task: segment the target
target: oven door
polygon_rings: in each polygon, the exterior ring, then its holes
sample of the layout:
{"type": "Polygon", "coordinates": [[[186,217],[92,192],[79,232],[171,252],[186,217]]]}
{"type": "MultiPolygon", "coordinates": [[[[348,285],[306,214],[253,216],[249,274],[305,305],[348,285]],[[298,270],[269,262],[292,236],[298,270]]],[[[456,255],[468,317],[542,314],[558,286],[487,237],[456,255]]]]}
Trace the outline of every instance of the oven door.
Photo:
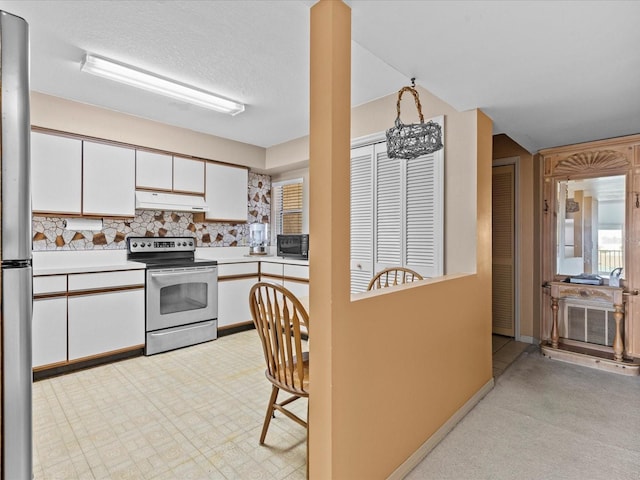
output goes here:
{"type": "Polygon", "coordinates": [[[217,266],[203,266],[201,267],[193,267],[162,269],[151,269],[147,271],[146,318],[146,331],[153,331],[217,318],[217,266]]]}

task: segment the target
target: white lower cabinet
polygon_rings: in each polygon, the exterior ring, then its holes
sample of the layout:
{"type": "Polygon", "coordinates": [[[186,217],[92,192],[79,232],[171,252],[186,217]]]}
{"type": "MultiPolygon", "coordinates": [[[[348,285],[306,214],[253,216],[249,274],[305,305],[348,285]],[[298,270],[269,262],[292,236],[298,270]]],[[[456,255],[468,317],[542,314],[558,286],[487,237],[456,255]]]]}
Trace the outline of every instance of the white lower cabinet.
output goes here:
{"type": "Polygon", "coordinates": [[[252,321],[249,305],[249,294],[253,285],[258,282],[258,262],[245,262],[247,263],[227,264],[218,264],[218,328],[222,328],[252,321]]]}
{"type": "MultiPolygon", "coordinates": [[[[309,296],[309,285],[308,281],[309,277],[309,267],[306,265],[283,264],[283,283],[284,287],[291,291],[299,300],[309,296]]],[[[304,300],[302,304],[308,304],[308,300],[304,300]]]]}
{"type": "Polygon", "coordinates": [[[260,273],[261,271],[261,280],[273,283],[282,284],[283,270],[283,264],[279,263],[261,262],[260,273]]]}
{"type": "Polygon", "coordinates": [[[247,322],[252,320],[249,305],[249,294],[252,287],[257,282],[257,278],[251,279],[237,279],[218,282],[218,328],[247,322]]]}
{"type": "Polygon", "coordinates": [[[144,322],[144,308],[145,300],[144,289],[133,289],[120,291],[72,296],[68,300],[68,353],[70,361],[114,351],[138,345],[143,345],[145,341],[144,322]]]}
{"type": "Polygon", "coordinates": [[[309,296],[309,286],[308,282],[302,282],[291,280],[285,278],[284,283],[283,281],[283,286],[293,293],[298,299],[309,296]]]}
{"type": "Polygon", "coordinates": [[[67,361],[67,297],[62,297],[46,298],[34,300],[33,304],[32,337],[32,362],[34,368],[67,361]]]}

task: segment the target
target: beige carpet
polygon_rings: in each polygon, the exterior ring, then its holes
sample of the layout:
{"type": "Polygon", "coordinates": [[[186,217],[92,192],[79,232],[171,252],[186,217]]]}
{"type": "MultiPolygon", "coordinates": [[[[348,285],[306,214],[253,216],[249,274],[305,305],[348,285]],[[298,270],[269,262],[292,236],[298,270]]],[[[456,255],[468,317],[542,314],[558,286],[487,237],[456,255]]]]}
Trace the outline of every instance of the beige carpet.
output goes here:
{"type": "Polygon", "coordinates": [[[542,357],[534,347],[529,347],[496,381],[495,387],[405,479],[410,480],[426,479],[441,480],[499,480],[503,479],[532,480],[552,479],[573,480],[640,480],[640,377],[628,377],[559,362],[542,357]]]}

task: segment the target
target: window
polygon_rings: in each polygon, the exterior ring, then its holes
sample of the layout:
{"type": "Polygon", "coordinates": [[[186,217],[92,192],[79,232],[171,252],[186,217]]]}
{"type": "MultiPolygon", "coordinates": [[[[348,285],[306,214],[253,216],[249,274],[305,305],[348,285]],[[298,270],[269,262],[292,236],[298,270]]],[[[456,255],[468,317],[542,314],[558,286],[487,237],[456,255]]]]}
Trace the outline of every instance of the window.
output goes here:
{"type": "MultiPolygon", "coordinates": [[[[369,281],[376,272],[388,267],[401,266],[408,267],[428,278],[443,275],[443,181],[444,149],[434,153],[410,160],[390,159],[387,155],[384,135],[369,138],[369,143],[351,150],[351,293],[365,291],[369,281]]],[[[441,117],[433,120],[442,125],[443,121],[441,117]]]]}
{"type": "Polygon", "coordinates": [[[302,233],[303,197],[303,183],[302,179],[295,179],[281,182],[274,182],[272,186],[274,197],[274,220],[275,226],[274,230],[276,234],[295,234],[302,233]]]}

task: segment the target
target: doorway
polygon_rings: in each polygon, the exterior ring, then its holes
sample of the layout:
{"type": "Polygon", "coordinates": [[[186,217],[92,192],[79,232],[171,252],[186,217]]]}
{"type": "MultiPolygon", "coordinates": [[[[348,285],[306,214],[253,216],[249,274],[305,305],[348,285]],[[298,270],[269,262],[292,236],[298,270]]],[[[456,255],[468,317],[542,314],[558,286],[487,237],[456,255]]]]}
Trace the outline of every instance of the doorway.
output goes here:
{"type": "Polygon", "coordinates": [[[494,163],[492,171],[492,333],[509,337],[516,337],[517,324],[516,285],[516,184],[517,158],[503,160],[498,164],[494,163]]]}

